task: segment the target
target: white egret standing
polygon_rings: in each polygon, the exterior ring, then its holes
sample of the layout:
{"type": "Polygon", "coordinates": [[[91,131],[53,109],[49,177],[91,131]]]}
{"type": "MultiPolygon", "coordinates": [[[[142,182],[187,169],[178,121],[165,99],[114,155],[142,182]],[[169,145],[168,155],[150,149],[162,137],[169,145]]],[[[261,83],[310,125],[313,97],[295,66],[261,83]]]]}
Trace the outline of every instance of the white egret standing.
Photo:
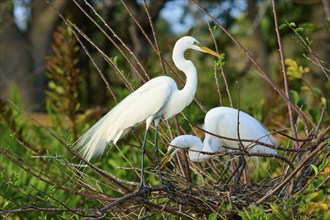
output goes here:
{"type": "Polygon", "coordinates": [[[154,147],[159,174],[159,178],[162,185],[163,183],[159,162],[157,141],[158,139],[158,127],[161,117],[168,119],[182,111],[187,106],[192,102],[197,88],[197,72],[195,66],[191,61],[184,58],[184,54],[187,49],[191,49],[207,53],[220,58],[219,54],[204,46],[194,38],[189,36],[186,36],[179,39],[174,46],[172,58],[177,68],[186,74],[186,83],[183,89],[179,90],[175,82],[172,78],[165,76],[157,77],[149,81],[132,93],[119,103],[109,112],[87,131],[77,142],[75,148],[79,150],[88,162],[94,156],[101,155],[104,151],[108,143],[115,144],[121,138],[130,131],[132,127],[146,121],[146,130],[142,146],[141,171],[141,184],[140,189],[145,187],[144,164],[145,145],[148,130],[152,121],[154,121],[155,127],[155,140],[154,147]]]}
{"type": "MultiPolygon", "coordinates": [[[[243,149],[255,153],[261,153],[276,154],[275,150],[265,146],[251,142],[245,141],[235,141],[217,137],[212,134],[228,138],[235,139],[255,140],[267,144],[275,146],[277,145],[275,138],[271,135],[261,123],[248,114],[233,108],[225,107],[216,107],[207,112],[204,121],[204,130],[213,134],[205,133],[203,144],[198,137],[190,135],[182,135],[173,139],[163,160],[160,166],[164,166],[180,149],[189,149],[194,150],[188,152],[190,160],[194,162],[199,162],[204,161],[213,156],[212,153],[228,151],[223,146],[236,149],[243,149]],[[210,153],[212,154],[204,154],[199,151],[210,153]]],[[[240,157],[240,164],[243,166],[239,174],[239,178],[245,166],[245,161],[244,157],[240,157]]]]}

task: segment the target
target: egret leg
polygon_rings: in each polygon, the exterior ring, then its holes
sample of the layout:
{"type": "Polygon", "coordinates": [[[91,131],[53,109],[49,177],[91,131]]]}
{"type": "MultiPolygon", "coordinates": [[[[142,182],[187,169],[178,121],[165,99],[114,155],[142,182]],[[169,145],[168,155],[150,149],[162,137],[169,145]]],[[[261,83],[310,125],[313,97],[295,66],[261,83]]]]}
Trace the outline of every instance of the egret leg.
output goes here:
{"type": "Polygon", "coordinates": [[[215,183],[215,185],[218,185],[222,180],[223,175],[228,171],[229,167],[230,164],[228,162],[225,168],[221,174],[220,175],[218,179],[215,183]]]}
{"type": "Polygon", "coordinates": [[[242,161],[239,160],[239,164],[238,165],[232,174],[229,178],[225,183],[225,185],[228,184],[233,177],[237,172],[241,164],[240,163],[242,161]]]}
{"type": "Polygon", "coordinates": [[[162,177],[162,175],[160,167],[159,153],[157,152],[159,152],[158,147],[158,127],[156,124],[155,129],[155,137],[154,148],[155,154],[158,170],[159,175],[159,179],[162,185],[164,183],[162,177]]]}
{"type": "Polygon", "coordinates": [[[235,181],[235,184],[238,184],[240,180],[240,176],[241,177],[244,170],[246,166],[246,161],[244,157],[244,156],[241,155],[239,158],[239,167],[241,167],[241,168],[235,181]]]}
{"type": "Polygon", "coordinates": [[[146,141],[148,130],[146,130],[144,137],[142,146],[141,151],[142,151],[141,156],[141,178],[140,189],[144,188],[146,184],[145,182],[144,167],[144,163],[145,147],[146,141]]]}
{"type": "Polygon", "coordinates": [[[171,192],[175,191],[174,189],[175,187],[171,184],[164,184],[163,178],[162,177],[162,173],[160,167],[159,153],[158,146],[158,124],[156,124],[155,129],[155,137],[154,148],[155,154],[158,170],[159,175],[159,179],[161,184],[165,189],[166,191],[171,192]]]}

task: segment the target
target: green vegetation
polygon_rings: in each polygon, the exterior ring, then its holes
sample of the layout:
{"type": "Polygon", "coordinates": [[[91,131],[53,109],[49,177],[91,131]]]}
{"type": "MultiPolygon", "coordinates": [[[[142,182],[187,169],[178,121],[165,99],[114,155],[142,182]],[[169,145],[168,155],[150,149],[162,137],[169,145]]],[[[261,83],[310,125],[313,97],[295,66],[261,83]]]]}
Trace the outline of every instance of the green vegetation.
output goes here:
{"type": "MultiPolygon", "coordinates": [[[[303,6],[292,7],[292,13],[286,13],[288,6],[280,0],[277,11],[285,60],[280,62],[271,6],[267,8],[254,31],[250,13],[242,11],[239,15],[227,19],[224,26],[212,22],[212,28],[203,21],[186,34],[195,36],[211,48],[217,47],[223,57],[215,62],[209,57],[187,53],[187,58],[192,60],[197,67],[199,83],[195,101],[181,113],[172,119],[160,125],[160,151],[165,152],[170,141],[179,134],[190,133],[202,137],[204,133],[200,129],[206,110],[220,105],[231,106],[248,112],[268,127],[281,144],[278,153],[282,158],[248,157],[248,166],[241,185],[223,183],[230,177],[237,158],[229,153],[217,155],[208,162],[195,164],[186,160],[186,153],[182,152],[173,162],[163,169],[165,180],[175,185],[177,189],[175,194],[165,192],[160,189],[152,146],[154,129],[148,135],[146,165],[147,183],[153,186],[150,196],[135,195],[140,179],[140,147],[144,131],[144,125],[137,126],[114,146],[109,146],[105,155],[88,164],[76,153],[71,150],[75,141],[103,115],[117,103],[148,79],[165,73],[175,79],[181,89],[184,78],[171,64],[170,53],[177,36],[166,30],[170,27],[164,19],[156,19],[154,27],[164,63],[158,57],[152,33],[147,32],[153,45],[144,50],[148,55],[139,53],[120,25],[124,19],[133,19],[123,4],[113,4],[111,19],[107,20],[120,39],[115,38],[108,27],[102,26],[100,31],[94,24],[92,35],[83,24],[75,18],[72,12],[58,26],[52,37],[51,53],[47,56],[46,65],[45,113],[28,112],[24,93],[17,84],[11,83],[8,101],[0,100],[0,216],[4,219],[73,219],[102,216],[106,219],[231,219],[330,219],[329,186],[330,166],[329,149],[330,99],[329,62],[314,51],[318,43],[314,38],[320,32],[329,32],[329,17],[327,26],[316,25],[311,21],[300,21],[300,16],[310,9],[303,6]],[[223,32],[223,27],[230,31],[249,53],[242,52],[242,48],[223,32]],[[291,116],[284,96],[286,79],[291,102],[291,116]],[[281,64],[285,65],[285,74],[281,68],[281,64]],[[290,123],[291,118],[295,122],[293,128],[290,123]],[[276,87],[280,88],[283,94],[276,91],[276,87]],[[117,43],[109,45],[110,39],[117,43]],[[220,184],[214,184],[220,177],[220,184]]],[[[97,15],[106,18],[107,14],[100,8],[109,6],[92,5],[98,10],[87,9],[95,22],[104,25],[97,15]]],[[[147,42],[143,34],[139,38],[147,42]]],[[[217,4],[209,0],[212,6],[217,4]]],[[[191,7],[198,8],[192,2],[191,7]]],[[[81,13],[82,9],[75,7],[81,13]]]]}

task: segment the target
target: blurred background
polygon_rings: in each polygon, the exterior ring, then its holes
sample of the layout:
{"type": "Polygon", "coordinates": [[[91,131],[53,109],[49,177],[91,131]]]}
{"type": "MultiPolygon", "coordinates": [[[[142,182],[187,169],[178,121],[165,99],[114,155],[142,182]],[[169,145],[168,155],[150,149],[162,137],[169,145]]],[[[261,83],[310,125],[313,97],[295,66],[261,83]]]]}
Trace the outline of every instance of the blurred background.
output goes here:
{"type": "MultiPolygon", "coordinates": [[[[46,73],[47,59],[52,56],[51,46],[54,42],[54,32],[58,31],[58,27],[63,26],[63,22],[46,1],[40,0],[6,0],[1,2],[0,59],[1,97],[4,101],[9,97],[11,84],[15,84],[23,97],[25,109],[41,112],[45,111],[46,88],[50,80],[46,73]]],[[[241,41],[257,60],[261,67],[277,81],[281,80],[278,49],[273,22],[273,16],[271,8],[271,1],[233,0],[206,0],[199,3],[209,12],[240,41],[241,41]]],[[[171,63],[170,56],[174,42],[182,35],[192,35],[208,46],[214,48],[206,18],[190,1],[180,0],[165,0],[155,1],[145,1],[149,4],[150,15],[153,22],[162,53],[171,63]]],[[[227,62],[224,68],[228,79],[228,87],[233,90],[237,90],[235,83],[238,79],[241,96],[241,105],[254,109],[257,105],[247,105],[253,102],[271,108],[274,104],[274,90],[266,84],[260,76],[256,73],[256,69],[238,47],[233,44],[227,36],[217,29],[214,33],[219,52],[226,53],[227,62]]],[[[300,34],[311,41],[311,48],[316,55],[329,63],[329,27],[327,23],[329,16],[329,1],[315,0],[310,1],[298,0],[279,1],[277,12],[280,24],[294,21],[297,26],[301,27],[300,34]]],[[[163,74],[155,53],[151,50],[150,45],[132,20],[120,1],[114,0],[87,0],[114,31],[133,51],[152,77],[163,74]]],[[[111,57],[118,57],[118,65],[123,72],[130,72],[130,78],[136,81],[137,86],[141,84],[141,80],[133,70],[127,65],[113,45],[95,26],[72,1],[55,0],[50,2],[60,14],[69,19],[88,35],[97,44],[100,49],[111,57]]],[[[79,98],[85,108],[89,106],[107,106],[112,104],[105,85],[83,50],[81,49],[72,54],[72,59],[76,59],[75,68],[79,69],[81,92],[79,98]]],[[[281,30],[285,57],[293,59],[302,67],[309,66],[304,77],[309,82],[311,87],[316,87],[320,89],[319,93],[326,93],[326,76],[319,67],[311,63],[302,56],[307,53],[293,32],[287,28],[281,30]]],[[[212,82],[215,78],[211,71],[212,62],[205,63],[202,58],[194,60],[198,69],[200,82],[198,88],[197,97],[204,97],[211,91],[216,91],[212,82]]],[[[124,1],[149,37],[153,35],[141,0],[124,1]]],[[[95,49],[87,44],[92,55],[106,77],[115,90],[123,87],[121,80],[111,79],[112,75],[111,70],[95,49]]],[[[218,104],[218,96],[214,95],[203,101],[208,108],[218,104]]],[[[293,79],[289,82],[295,87],[300,83],[293,79]]],[[[226,91],[222,85],[221,90],[226,91]]],[[[234,100],[238,95],[233,95],[234,100]]]]}

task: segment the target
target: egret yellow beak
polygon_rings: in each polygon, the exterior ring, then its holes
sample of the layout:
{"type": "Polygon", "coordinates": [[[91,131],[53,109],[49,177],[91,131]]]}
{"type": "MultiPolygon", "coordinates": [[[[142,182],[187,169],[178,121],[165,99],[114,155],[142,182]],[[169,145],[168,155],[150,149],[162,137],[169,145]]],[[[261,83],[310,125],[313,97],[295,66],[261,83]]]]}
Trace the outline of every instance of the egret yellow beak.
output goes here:
{"type": "Polygon", "coordinates": [[[202,44],[198,42],[194,42],[194,45],[198,46],[203,52],[207,53],[219,58],[222,58],[222,56],[216,52],[207,47],[202,44]]]}
{"type": "Polygon", "coordinates": [[[172,149],[169,149],[162,160],[160,165],[162,169],[164,167],[165,165],[165,164],[169,162],[173,156],[172,153],[174,152],[175,148],[170,148],[172,149]]]}
{"type": "Polygon", "coordinates": [[[216,57],[221,58],[221,55],[214,51],[203,45],[199,45],[200,49],[204,52],[212,55],[216,57]]]}

